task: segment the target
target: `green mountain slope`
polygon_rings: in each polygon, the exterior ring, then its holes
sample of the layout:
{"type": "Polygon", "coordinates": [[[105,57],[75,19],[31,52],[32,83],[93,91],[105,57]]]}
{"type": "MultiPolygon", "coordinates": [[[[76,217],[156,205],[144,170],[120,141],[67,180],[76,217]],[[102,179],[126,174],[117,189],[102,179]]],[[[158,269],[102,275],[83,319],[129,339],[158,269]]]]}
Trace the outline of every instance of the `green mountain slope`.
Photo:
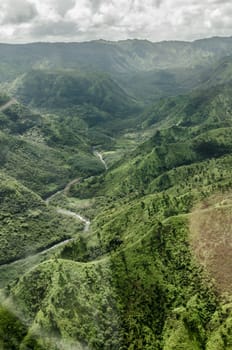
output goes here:
{"type": "Polygon", "coordinates": [[[74,188],[73,191],[77,195],[86,197],[104,193],[110,196],[122,197],[146,193],[152,190],[154,181],[160,181],[157,185],[157,190],[169,185],[169,179],[165,180],[164,173],[181,166],[185,166],[226,156],[230,157],[231,151],[231,118],[232,114],[231,105],[231,85],[216,86],[206,91],[197,91],[189,95],[160,101],[144,113],[144,125],[152,125],[158,129],[152,138],[143,144],[123,161],[109,171],[103,178],[91,178],[77,188],[77,193],[74,188]]]}
{"type": "Polygon", "coordinates": [[[47,70],[34,70],[25,75],[20,80],[17,80],[15,88],[16,90],[16,94],[24,103],[33,105],[36,107],[57,109],[71,107],[86,104],[92,105],[106,112],[111,113],[117,116],[117,114],[126,114],[135,108],[134,101],[111,79],[107,75],[79,73],[76,71],[66,71],[54,72],[47,70]]]}
{"type": "MultiPolygon", "coordinates": [[[[179,177],[179,188],[174,193],[165,191],[143,197],[125,204],[114,202],[114,208],[105,209],[93,222],[91,235],[67,246],[61,254],[62,260],[51,260],[25,275],[11,290],[14,302],[23,313],[31,325],[29,333],[23,342],[24,346],[34,338],[46,348],[64,348],[59,343],[59,339],[64,339],[69,344],[83,344],[82,348],[88,347],[96,349],[106,348],[127,349],[133,346],[137,349],[152,347],[156,349],[174,349],[182,344],[189,349],[201,349],[211,338],[217,330],[215,325],[207,331],[212,318],[217,317],[219,323],[224,316],[207,280],[197,266],[189,248],[188,225],[188,216],[169,217],[170,215],[188,212],[192,206],[191,201],[195,191],[198,200],[209,193],[209,187],[197,186],[190,191],[187,185],[183,187],[179,177]],[[38,290],[42,285],[44,293],[34,295],[34,291],[38,290]],[[112,317],[115,324],[107,323],[112,317]],[[52,281],[48,285],[42,281],[52,281]],[[97,286],[100,278],[101,287],[97,286]],[[44,337],[39,336],[43,331],[44,337]]],[[[228,327],[232,327],[228,318],[228,327]]]]}
{"type": "MultiPolygon", "coordinates": [[[[21,45],[14,45],[0,44],[0,70],[2,83],[11,82],[22,74],[26,74],[32,70],[44,69],[53,71],[66,69],[82,72],[101,72],[110,74],[119,85],[130,94],[147,103],[156,100],[161,97],[171,96],[186,92],[199,85],[200,81],[205,80],[205,70],[209,78],[209,65],[214,64],[224,57],[232,54],[232,43],[231,38],[220,38],[216,37],[192,42],[184,42],[178,41],[154,43],[144,40],[128,40],[117,42],[110,42],[101,40],[83,43],[41,43],[21,45]]],[[[109,99],[105,103],[109,108],[109,99]]],[[[112,81],[109,82],[112,90],[112,81]]],[[[112,99],[107,92],[108,98],[112,99]]],[[[65,100],[61,99],[60,104],[65,100]]]]}
{"type": "MultiPolygon", "coordinates": [[[[45,113],[28,117],[29,110],[19,113],[12,119],[13,105],[2,111],[3,124],[2,145],[9,147],[2,154],[1,193],[3,218],[1,231],[5,262],[36,252],[68,237],[76,238],[41,258],[37,255],[0,269],[2,280],[0,319],[0,345],[5,350],[13,346],[18,350],[80,350],[181,350],[231,350],[232,339],[231,276],[231,196],[232,134],[231,83],[223,80],[221,85],[206,82],[207,89],[196,90],[188,94],[160,100],[139,115],[121,118],[127,105],[131,107],[131,98],[126,94],[122,111],[117,105],[123,98],[124,92],[110,80],[98,79],[96,85],[91,78],[70,77],[69,73],[40,72],[35,70],[36,81],[27,76],[21,87],[22,98],[27,102],[46,109],[45,113]],[[126,132],[128,124],[137,136],[154,134],[147,140],[139,144],[108,169],[95,168],[95,163],[89,165],[93,150],[95,135],[104,135],[108,151],[112,151],[110,140],[114,135],[116,145],[123,140],[118,130],[126,132]],[[31,189],[43,195],[69,181],[74,173],[83,179],[70,182],[67,190],[57,194],[48,206],[31,189]],[[80,231],[82,226],[72,218],[60,214],[56,207],[79,213],[91,220],[90,230],[80,231]],[[49,172],[51,177],[32,176],[28,172],[37,163],[41,172],[49,172]],[[114,92],[110,102],[114,107],[112,113],[104,104],[109,92],[104,86],[105,82],[109,89],[114,92]],[[39,93],[40,83],[43,89],[49,86],[51,100],[47,102],[45,93],[39,93]],[[102,122],[96,121],[96,112],[105,113],[102,122]],[[125,123],[120,127],[114,123],[117,118],[125,123]],[[84,157],[79,162],[75,159],[76,152],[84,157]],[[13,175],[14,164],[16,181],[5,173],[13,175]],[[73,100],[66,91],[74,91],[73,100]],[[52,168],[46,168],[45,163],[51,162],[52,168]],[[20,244],[15,244],[15,237],[20,238],[20,244]],[[73,104],[71,109],[67,109],[65,104],[73,104]],[[138,133],[138,123],[143,125],[138,133]],[[91,124],[89,111],[94,119],[91,124]],[[112,122],[112,130],[107,118],[112,122]],[[81,170],[80,164],[87,168],[81,170]],[[60,94],[55,94],[57,87],[60,94]]],[[[203,52],[201,59],[207,61],[220,56],[220,51],[226,52],[231,39],[214,39],[184,45],[182,66],[189,63],[189,49],[194,47],[203,52]]],[[[137,54],[133,61],[139,66],[145,56],[148,61],[154,46],[147,42],[128,41],[116,44],[122,50],[134,50],[137,54]]],[[[156,63],[167,55],[168,50],[174,50],[173,66],[183,43],[167,43],[156,46],[160,50],[156,63]]],[[[97,58],[99,45],[109,45],[104,42],[95,42],[97,58]]],[[[2,96],[2,105],[8,102],[8,97],[2,96]]],[[[193,54],[191,62],[199,62],[193,54]]]]}
{"type": "Polygon", "coordinates": [[[183,68],[153,69],[153,70],[116,74],[112,77],[131,94],[135,96],[138,99],[150,104],[155,101],[165,97],[176,96],[188,92],[201,85],[203,81],[208,78],[211,65],[202,65],[202,66],[183,68]]]}
{"type": "Polygon", "coordinates": [[[223,84],[207,88],[207,90],[202,88],[195,90],[190,94],[159,101],[145,111],[143,115],[144,122],[144,126],[149,126],[160,122],[167,125],[176,124],[179,126],[188,126],[201,125],[201,127],[211,128],[210,124],[216,127],[218,122],[222,124],[231,121],[231,102],[230,98],[231,90],[231,81],[226,84],[223,84]]]}
{"type": "MultiPolygon", "coordinates": [[[[34,70],[18,79],[12,84],[11,91],[20,101],[32,108],[36,108],[43,111],[43,113],[56,114],[57,118],[56,129],[58,129],[61,137],[54,142],[62,142],[66,145],[71,142],[75,137],[75,131],[80,132],[86,135],[88,140],[95,144],[97,139],[98,144],[106,144],[111,143],[110,136],[113,137],[119,132],[132,127],[137,123],[138,117],[142,107],[140,103],[130,96],[109,76],[105,74],[96,73],[80,72],[76,70],[66,70],[57,71],[47,70],[34,70]]],[[[47,124],[44,128],[46,132],[47,124]]]]}
{"type": "Polygon", "coordinates": [[[89,178],[71,187],[69,193],[73,198],[61,198],[59,204],[66,201],[77,201],[85,216],[92,215],[91,230],[65,246],[54,256],[26,272],[5,291],[5,305],[16,309],[27,329],[27,335],[21,334],[20,349],[82,349],[145,349],[169,350],[180,349],[209,350],[214,349],[227,350],[231,349],[231,311],[230,296],[231,280],[227,278],[222,287],[218,265],[224,263],[228,267],[231,252],[225,247],[231,244],[229,213],[231,209],[230,195],[232,184],[231,178],[232,150],[231,135],[232,131],[230,93],[230,84],[158,102],[144,117],[148,125],[160,126],[152,137],[102,175],[89,178]],[[201,244],[204,240],[203,231],[216,241],[211,246],[201,244]],[[206,223],[214,217],[215,232],[208,230],[206,223]],[[87,199],[93,203],[93,207],[80,206],[87,199]],[[220,250],[224,251],[223,257],[217,255],[220,250]],[[209,247],[211,259],[206,259],[209,247]],[[198,220],[198,226],[193,223],[198,220]]]}
{"type": "Polygon", "coordinates": [[[45,247],[49,247],[55,243],[62,241],[72,236],[76,232],[76,228],[72,227],[68,220],[65,220],[56,213],[56,211],[48,208],[39,196],[29,190],[13,179],[8,177],[1,173],[1,187],[0,191],[1,197],[1,245],[2,249],[0,261],[1,265],[18,259],[37,251],[41,250],[45,247]]]}
{"type": "Polygon", "coordinates": [[[46,115],[42,115],[37,112],[33,112],[23,105],[2,95],[3,102],[0,108],[0,122],[1,126],[0,141],[1,146],[0,153],[0,166],[3,171],[23,182],[23,184],[40,194],[44,195],[54,192],[59,188],[64,187],[68,181],[76,177],[97,172],[104,170],[104,168],[92,153],[91,144],[86,135],[86,126],[76,114],[69,116],[69,125],[65,119],[63,123],[58,116],[50,114],[46,115]],[[11,101],[9,105],[7,103],[11,101]]]}
{"type": "Polygon", "coordinates": [[[231,38],[208,38],[210,39],[200,40],[193,42],[168,42],[154,43],[144,40],[128,40],[117,42],[109,42],[101,40],[83,43],[40,43],[21,45],[13,45],[1,44],[0,49],[1,71],[2,79],[11,78],[34,68],[67,68],[76,69],[78,68],[99,71],[119,73],[135,71],[143,71],[155,69],[162,69],[178,67],[189,67],[203,63],[207,63],[232,53],[232,42],[231,38]]]}
{"type": "Polygon", "coordinates": [[[228,56],[224,57],[215,64],[214,64],[210,67],[209,72],[203,80],[202,82],[204,87],[210,87],[208,86],[223,84],[231,82],[232,61],[232,57],[231,56],[228,56]]]}

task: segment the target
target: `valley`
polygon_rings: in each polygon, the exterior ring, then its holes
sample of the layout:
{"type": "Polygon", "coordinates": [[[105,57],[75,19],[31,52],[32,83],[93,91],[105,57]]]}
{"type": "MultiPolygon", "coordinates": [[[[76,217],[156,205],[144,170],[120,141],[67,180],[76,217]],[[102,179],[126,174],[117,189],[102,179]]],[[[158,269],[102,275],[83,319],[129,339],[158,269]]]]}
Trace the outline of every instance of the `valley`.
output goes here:
{"type": "Polygon", "coordinates": [[[151,43],[143,40],[112,42],[97,41],[77,44],[61,44],[0,45],[1,92],[0,97],[0,240],[0,349],[13,350],[230,350],[232,345],[231,269],[232,249],[231,219],[232,113],[232,38],[211,38],[190,43],[182,42],[151,43]],[[2,70],[9,54],[12,60],[8,71],[2,70]]]}

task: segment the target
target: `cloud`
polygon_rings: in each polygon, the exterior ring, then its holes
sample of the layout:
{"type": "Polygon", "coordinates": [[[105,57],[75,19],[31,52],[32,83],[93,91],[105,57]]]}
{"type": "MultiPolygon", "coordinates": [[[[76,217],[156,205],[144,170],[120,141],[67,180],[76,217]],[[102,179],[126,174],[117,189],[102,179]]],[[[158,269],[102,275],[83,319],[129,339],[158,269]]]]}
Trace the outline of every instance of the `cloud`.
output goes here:
{"type": "Polygon", "coordinates": [[[47,5],[49,5],[51,9],[58,14],[63,17],[67,14],[67,12],[73,8],[75,6],[76,2],[75,0],[47,0],[47,5]]]}
{"type": "Polygon", "coordinates": [[[102,0],[89,0],[89,2],[93,12],[94,13],[98,12],[101,6],[104,1],[102,0]]]}
{"type": "Polygon", "coordinates": [[[232,35],[231,21],[232,7],[231,0],[116,0],[5,0],[1,0],[0,11],[0,40],[17,41],[50,40],[78,41],[102,38],[108,40],[117,40],[129,38],[139,38],[153,41],[168,40],[188,40],[217,35],[232,35]]]}
{"type": "Polygon", "coordinates": [[[13,24],[11,25],[16,25],[29,22],[33,20],[38,14],[35,4],[32,3],[26,0],[2,0],[0,6],[0,23],[3,25],[8,25],[13,24]]]}
{"type": "Polygon", "coordinates": [[[36,25],[32,27],[31,31],[31,35],[36,38],[40,40],[45,37],[46,38],[50,38],[60,36],[67,36],[71,38],[72,37],[77,34],[78,34],[78,27],[75,23],[63,21],[62,20],[57,22],[56,23],[47,21],[40,22],[36,25]]]}

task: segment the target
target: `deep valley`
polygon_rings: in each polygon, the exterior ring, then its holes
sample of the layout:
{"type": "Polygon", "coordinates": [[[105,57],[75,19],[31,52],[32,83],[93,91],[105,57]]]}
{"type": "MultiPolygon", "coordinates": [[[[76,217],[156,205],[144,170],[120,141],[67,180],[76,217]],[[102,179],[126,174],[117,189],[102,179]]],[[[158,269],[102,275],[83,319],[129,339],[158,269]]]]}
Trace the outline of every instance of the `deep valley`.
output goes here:
{"type": "Polygon", "coordinates": [[[54,44],[0,45],[0,281],[0,350],[232,350],[232,228],[232,38],[216,37],[192,42],[169,42],[153,43],[143,40],[130,40],[111,42],[101,40],[84,43],[54,44]]]}

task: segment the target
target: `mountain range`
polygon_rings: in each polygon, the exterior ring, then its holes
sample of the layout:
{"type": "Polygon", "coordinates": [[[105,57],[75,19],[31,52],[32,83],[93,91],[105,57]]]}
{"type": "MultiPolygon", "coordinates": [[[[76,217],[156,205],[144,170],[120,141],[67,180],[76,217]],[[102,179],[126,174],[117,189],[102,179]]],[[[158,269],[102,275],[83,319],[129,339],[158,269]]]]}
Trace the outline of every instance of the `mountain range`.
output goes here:
{"type": "Polygon", "coordinates": [[[0,106],[0,198],[1,214],[0,299],[0,349],[7,350],[182,350],[230,350],[232,346],[231,262],[232,156],[232,39],[217,37],[190,42],[168,42],[154,43],[138,40],[115,42],[98,41],[83,43],[38,43],[23,45],[0,45],[0,79],[1,83],[0,106]]]}

